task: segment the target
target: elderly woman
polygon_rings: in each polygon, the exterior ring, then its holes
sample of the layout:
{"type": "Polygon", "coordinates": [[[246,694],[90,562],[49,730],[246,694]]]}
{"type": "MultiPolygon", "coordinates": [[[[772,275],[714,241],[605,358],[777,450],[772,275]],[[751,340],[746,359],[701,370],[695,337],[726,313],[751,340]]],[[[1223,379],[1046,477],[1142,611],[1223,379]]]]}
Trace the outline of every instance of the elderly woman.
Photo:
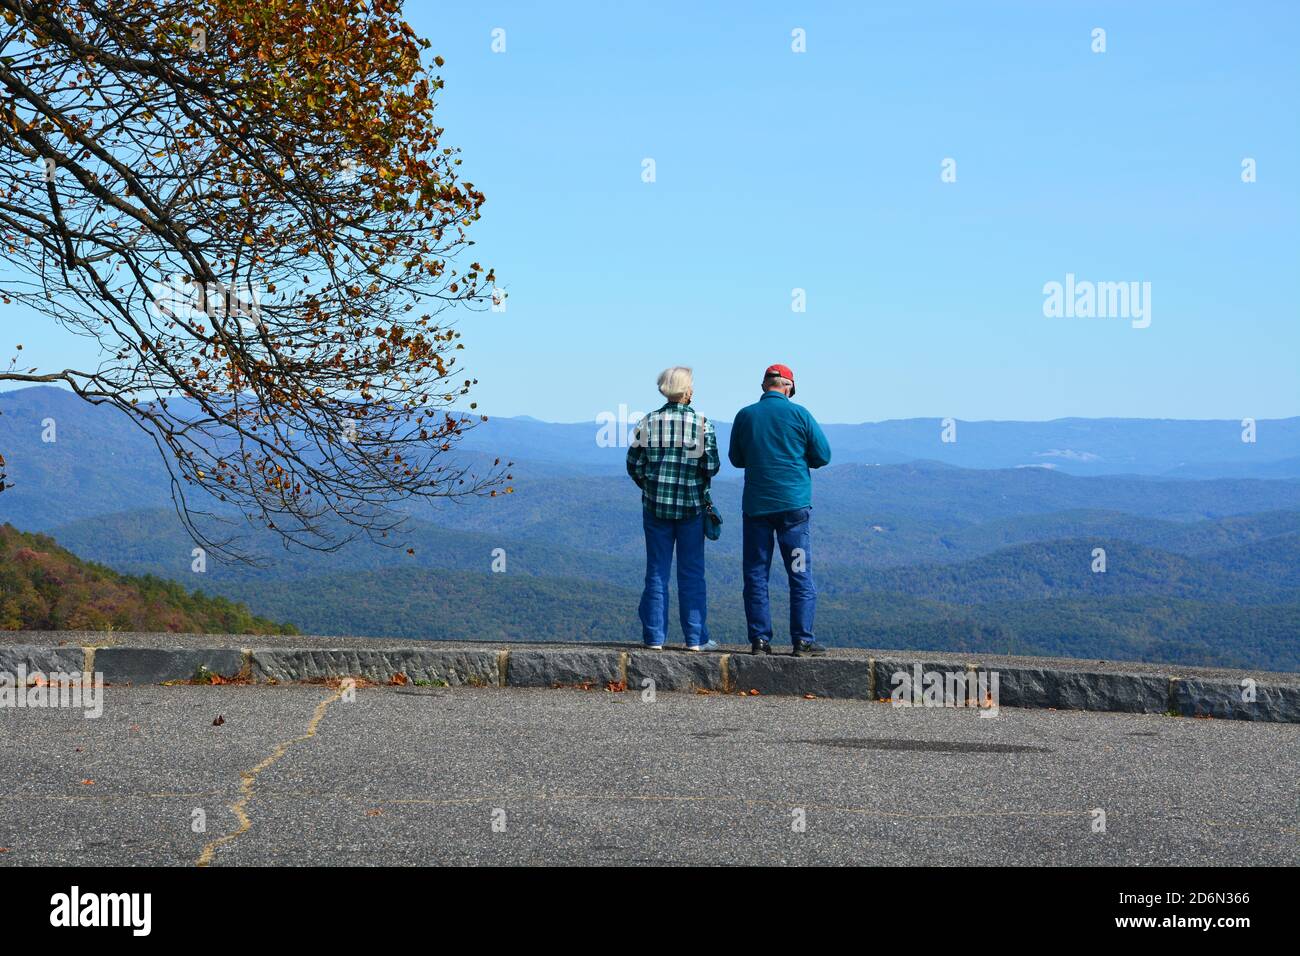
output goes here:
{"type": "Polygon", "coordinates": [[[704,495],[710,479],[720,468],[714,425],[691,407],[693,392],[692,369],[677,366],[661,372],[657,386],[667,402],[640,421],[627,456],[627,472],[642,490],[643,516],[647,561],[645,585],[639,608],[643,642],[647,648],[663,649],[668,628],[668,582],[675,547],[677,559],[677,574],[680,621],[688,650],[701,651],[718,647],[709,637],[706,618],[704,495]]]}

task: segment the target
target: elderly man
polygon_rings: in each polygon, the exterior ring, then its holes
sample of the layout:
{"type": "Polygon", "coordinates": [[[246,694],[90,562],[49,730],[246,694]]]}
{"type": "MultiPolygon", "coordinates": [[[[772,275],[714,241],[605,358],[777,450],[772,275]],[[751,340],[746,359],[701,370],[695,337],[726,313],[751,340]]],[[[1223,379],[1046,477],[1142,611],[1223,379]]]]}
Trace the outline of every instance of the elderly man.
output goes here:
{"type": "Polygon", "coordinates": [[[743,498],[743,590],[749,640],[753,654],[771,654],[772,627],[768,589],[774,538],[785,565],[790,591],[790,630],[794,656],[822,656],[827,650],[816,642],[813,631],[817,591],[812,576],[810,547],[811,481],[809,469],[828,465],[831,455],[830,446],[810,412],[790,400],[795,394],[794,374],[788,366],[775,364],[765,370],[760,401],[742,409],[736,416],[730,439],[729,458],[734,466],[745,470],[743,498]]]}
{"type": "Polygon", "coordinates": [[[642,491],[646,560],[645,584],[639,608],[643,642],[648,649],[663,650],[668,626],[668,582],[675,549],[676,553],[680,624],[688,651],[716,650],[719,645],[708,637],[705,574],[705,490],[720,467],[714,425],[690,406],[694,395],[692,370],[685,367],[671,367],[660,374],[657,387],[667,402],[640,421],[626,459],[626,471],[642,491]]]}

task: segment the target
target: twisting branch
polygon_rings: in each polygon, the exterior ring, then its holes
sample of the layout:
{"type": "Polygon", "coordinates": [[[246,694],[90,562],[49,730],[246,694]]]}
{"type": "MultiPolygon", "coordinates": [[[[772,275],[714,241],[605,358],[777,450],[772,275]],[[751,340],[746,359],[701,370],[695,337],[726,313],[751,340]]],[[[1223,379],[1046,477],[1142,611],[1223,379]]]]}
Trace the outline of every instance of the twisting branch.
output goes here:
{"type": "Polygon", "coordinates": [[[477,471],[450,458],[458,437],[482,418],[452,410],[476,381],[458,369],[459,333],[445,313],[454,306],[484,309],[496,279],[477,262],[457,267],[484,195],[459,175],[459,150],[442,144],[432,99],[444,82],[423,69],[419,52],[428,47],[402,19],[398,0],[71,0],[61,3],[0,0],[0,264],[0,300],[32,310],[101,343],[104,360],[93,370],[0,369],[0,380],[63,383],[88,402],[117,407],[153,438],[169,470],[178,511],[195,541],[217,553],[242,557],[234,538],[214,532],[216,518],[236,512],[308,548],[333,549],[360,533],[383,537],[400,523],[401,500],[510,492],[501,462],[477,471]]]}

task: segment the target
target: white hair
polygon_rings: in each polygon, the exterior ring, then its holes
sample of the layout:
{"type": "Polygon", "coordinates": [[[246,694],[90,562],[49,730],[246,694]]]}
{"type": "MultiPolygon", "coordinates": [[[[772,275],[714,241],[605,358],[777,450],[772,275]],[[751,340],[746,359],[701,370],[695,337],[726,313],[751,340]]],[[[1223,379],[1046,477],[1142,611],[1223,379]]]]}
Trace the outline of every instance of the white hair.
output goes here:
{"type": "Polygon", "coordinates": [[[762,387],[765,391],[777,386],[782,387],[790,387],[794,384],[791,380],[776,374],[769,374],[764,377],[762,387]]]}
{"type": "Polygon", "coordinates": [[[693,373],[691,368],[678,366],[666,369],[659,375],[657,385],[662,395],[670,401],[675,402],[682,400],[693,391],[693,373]]]}

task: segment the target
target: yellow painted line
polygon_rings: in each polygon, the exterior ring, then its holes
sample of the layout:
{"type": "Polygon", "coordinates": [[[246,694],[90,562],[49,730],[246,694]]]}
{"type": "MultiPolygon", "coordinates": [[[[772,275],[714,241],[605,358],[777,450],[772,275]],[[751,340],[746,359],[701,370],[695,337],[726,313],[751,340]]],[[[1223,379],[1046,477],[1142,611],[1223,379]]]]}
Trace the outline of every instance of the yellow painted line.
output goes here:
{"type": "Polygon", "coordinates": [[[188,792],[161,792],[90,795],[32,794],[0,794],[0,801],[41,802],[67,802],[71,803],[86,802],[94,803],[117,802],[141,799],[185,799],[189,800],[220,796],[222,791],[188,792]]]}
{"type": "Polygon", "coordinates": [[[330,704],[340,699],[344,691],[340,689],[318,704],[305,732],[299,736],[282,742],[265,758],[250,770],[241,772],[241,796],[228,807],[240,822],[236,829],[206,844],[196,862],[197,867],[206,867],[211,863],[217,848],[236,839],[251,828],[251,819],[245,810],[252,798],[257,776],[274,764],[293,746],[314,737],[321,722],[330,704]]]}

